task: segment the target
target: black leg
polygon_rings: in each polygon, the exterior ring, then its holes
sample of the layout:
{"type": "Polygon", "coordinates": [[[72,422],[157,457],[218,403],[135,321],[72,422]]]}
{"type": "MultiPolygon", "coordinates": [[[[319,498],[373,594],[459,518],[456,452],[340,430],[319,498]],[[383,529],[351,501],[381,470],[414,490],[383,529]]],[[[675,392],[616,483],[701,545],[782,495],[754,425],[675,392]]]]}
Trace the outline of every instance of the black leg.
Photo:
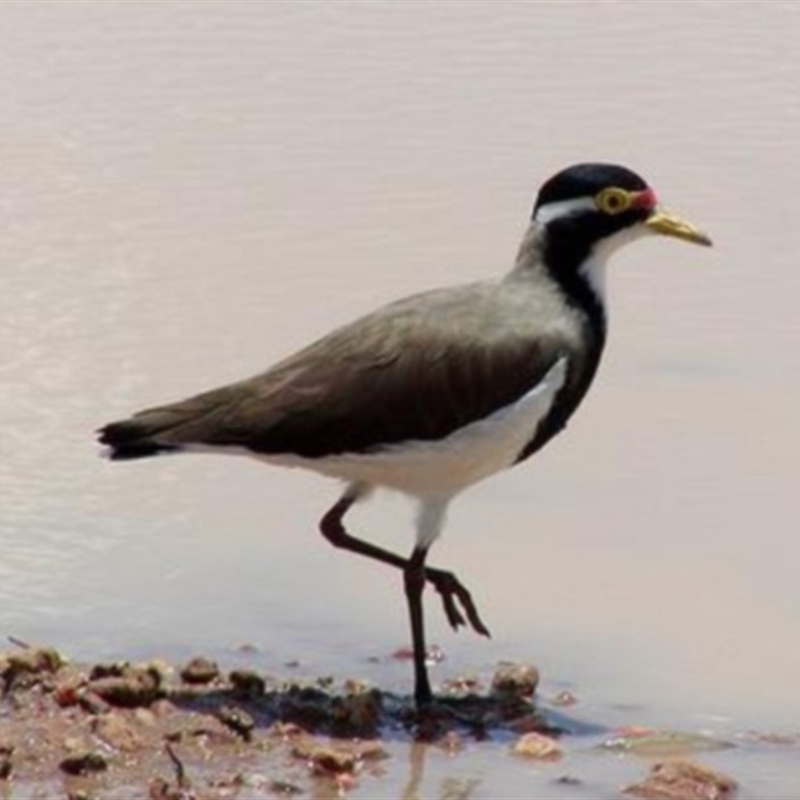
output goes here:
{"type": "Polygon", "coordinates": [[[432,692],[427,673],[422,596],[426,580],[424,561],[428,551],[417,547],[413,552],[404,571],[404,582],[410,618],[413,648],[413,658],[415,681],[414,697],[418,709],[430,706],[433,700],[432,692]]]}
{"type": "MultiPolygon", "coordinates": [[[[327,540],[336,547],[347,550],[390,565],[405,571],[410,561],[396,554],[352,536],[345,529],[343,523],[344,516],[359,496],[357,492],[348,492],[325,514],[320,523],[320,530],[327,540]]],[[[453,573],[425,566],[424,571],[425,579],[431,583],[440,595],[449,624],[456,630],[461,626],[470,625],[476,632],[486,636],[490,635],[488,630],[480,618],[469,591],[463,586],[453,573]],[[464,610],[459,609],[456,600],[464,610]]]]}

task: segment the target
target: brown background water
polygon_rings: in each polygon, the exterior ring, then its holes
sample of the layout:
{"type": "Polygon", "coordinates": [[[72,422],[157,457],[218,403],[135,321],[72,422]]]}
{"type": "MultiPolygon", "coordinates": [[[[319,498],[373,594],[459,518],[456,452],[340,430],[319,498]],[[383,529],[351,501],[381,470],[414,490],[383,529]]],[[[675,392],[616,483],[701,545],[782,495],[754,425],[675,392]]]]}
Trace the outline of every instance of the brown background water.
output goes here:
{"type": "MultiPolygon", "coordinates": [[[[244,460],[189,456],[116,466],[100,459],[90,432],[113,417],[259,371],[327,329],[406,293],[504,272],[511,262],[539,182],[575,160],[614,160],[641,171],[666,202],[709,231],[717,245],[711,252],[661,240],[638,243],[616,258],[610,274],[611,338],[599,380],[568,432],[530,463],[477,487],[458,502],[431,561],[454,568],[472,588],[495,635],[491,642],[449,633],[431,604],[431,635],[450,655],[434,677],[487,669],[501,657],[532,658],[544,670],[548,691],[569,685],[584,699],[578,716],[602,724],[660,724],[733,736],[748,729],[796,731],[800,666],[797,498],[800,279],[795,213],[800,161],[800,4],[776,3],[432,3],[4,2],[0,7],[0,276],[0,633],[55,642],[77,657],[210,653],[224,659],[242,642],[256,643],[265,670],[297,657],[310,671],[360,674],[402,691],[408,666],[366,663],[406,642],[401,582],[375,565],[331,551],[314,528],[339,487],[312,475],[275,470],[244,460]]],[[[481,757],[432,769],[421,794],[442,795],[444,779],[477,781],[469,797],[524,792],[550,775],[481,757]]],[[[780,753],[740,751],[716,760],[746,777],[751,796],[798,790],[800,779],[780,753]]],[[[410,509],[402,499],[381,496],[352,515],[354,530],[402,551],[412,545],[410,509]]],[[[619,767],[595,759],[586,773],[614,787],[619,767]]],[[[395,765],[389,795],[400,795],[406,774],[395,765]]]]}

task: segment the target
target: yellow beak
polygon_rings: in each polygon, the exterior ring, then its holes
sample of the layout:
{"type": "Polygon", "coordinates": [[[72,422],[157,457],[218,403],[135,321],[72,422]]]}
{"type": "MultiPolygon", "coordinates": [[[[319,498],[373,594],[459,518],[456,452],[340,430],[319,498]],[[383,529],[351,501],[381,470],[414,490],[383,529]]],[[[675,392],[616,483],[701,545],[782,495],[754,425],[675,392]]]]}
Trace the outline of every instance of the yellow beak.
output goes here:
{"type": "Polygon", "coordinates": [[[647,227],[659,234],[673,237],[705,246],[711,246],[712,242],[707,235],[691,224],[676,215],[657,208],[644,222],[647,227]]]}

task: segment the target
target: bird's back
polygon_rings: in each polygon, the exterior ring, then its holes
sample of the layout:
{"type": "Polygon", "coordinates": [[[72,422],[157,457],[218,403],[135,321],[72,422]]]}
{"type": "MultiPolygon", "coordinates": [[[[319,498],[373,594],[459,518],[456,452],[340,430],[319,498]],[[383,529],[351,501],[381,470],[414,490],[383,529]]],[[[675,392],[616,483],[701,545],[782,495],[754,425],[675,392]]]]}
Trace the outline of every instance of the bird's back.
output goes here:
{"type": "Polygon", "coordinates": [[[290,453],[313,459],[335,454],[367,452],[406,440],[438,440],[522,397],[536,385],[561,356],[566,356],[568,381],[581,384],[593,371],[602,346],[577,312],[565,318],[556,293],[524,280],[508,280],[437,290],[401,300],[337,330],[257,376],[174,403],[149,409],[100,430],[100,441],[110,446],[112,458],[133,458],[193,445],[242,447],[262,455],[290,453]],[[592,344],[587,352],[580,342],[592,344]]]}

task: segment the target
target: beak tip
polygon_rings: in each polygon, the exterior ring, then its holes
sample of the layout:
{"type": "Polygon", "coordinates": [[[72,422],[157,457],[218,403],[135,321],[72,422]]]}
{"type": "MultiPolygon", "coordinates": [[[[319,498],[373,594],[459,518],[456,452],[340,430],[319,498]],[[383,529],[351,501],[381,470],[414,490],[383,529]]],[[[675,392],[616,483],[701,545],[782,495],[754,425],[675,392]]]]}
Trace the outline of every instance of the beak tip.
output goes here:
{"type": "Polygon", "coordinates": [[[678,216],[657,208],[644,223],[657,233],[708,247],[712,247],[712,240],[705,233],[678,216]]]}
{"type": "Polygon", "coordinates": [[[709,237],[704,233],[700,233],[696,241],[699,244],[706,247],[713,247],[713,242],[710,237],[709,237]]]}

